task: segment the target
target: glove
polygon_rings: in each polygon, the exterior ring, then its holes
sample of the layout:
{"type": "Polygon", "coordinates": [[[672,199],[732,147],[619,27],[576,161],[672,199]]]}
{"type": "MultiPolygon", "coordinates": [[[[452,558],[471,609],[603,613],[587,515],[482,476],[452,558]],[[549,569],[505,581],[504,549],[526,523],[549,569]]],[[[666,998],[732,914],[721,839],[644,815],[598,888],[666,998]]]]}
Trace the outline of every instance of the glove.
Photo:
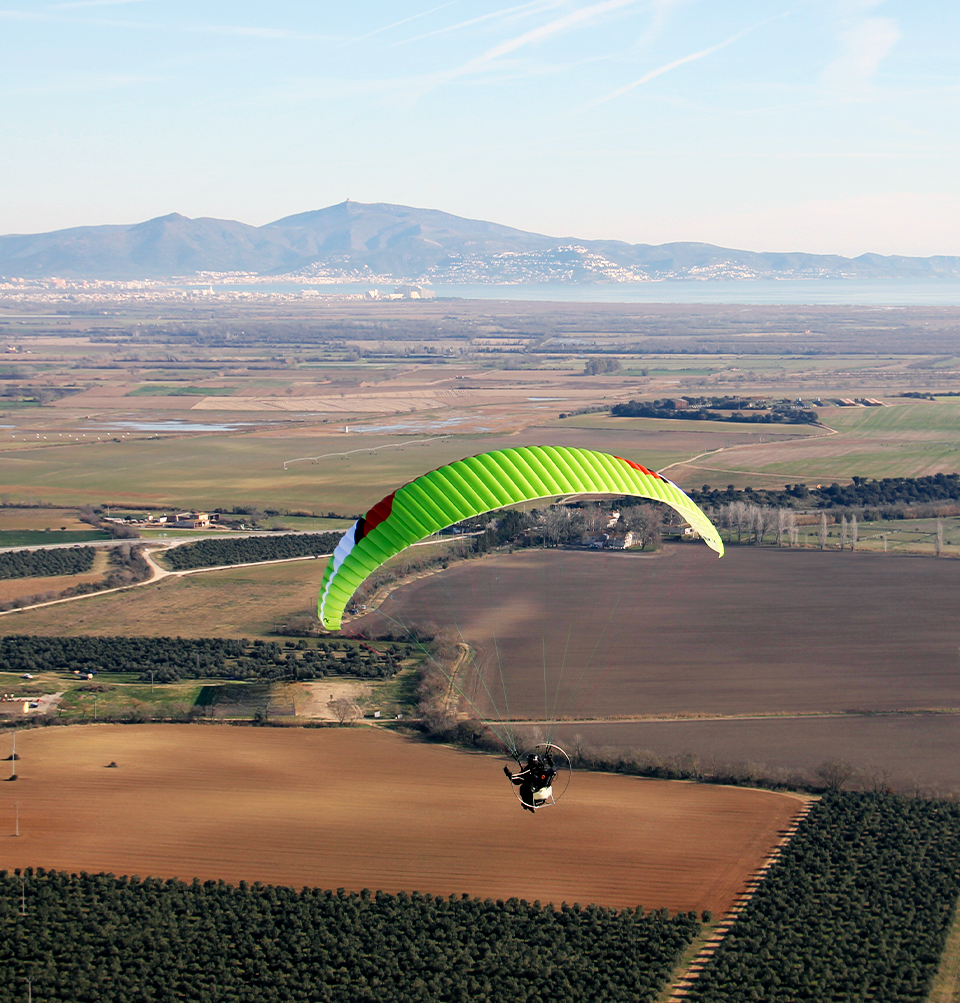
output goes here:
{"type": "Polygon", "coordinates": [[[512,773],[510,767],[505,765],[503,768],[503,770],[505,774],[508,778],[512,778],[512,773]]]}

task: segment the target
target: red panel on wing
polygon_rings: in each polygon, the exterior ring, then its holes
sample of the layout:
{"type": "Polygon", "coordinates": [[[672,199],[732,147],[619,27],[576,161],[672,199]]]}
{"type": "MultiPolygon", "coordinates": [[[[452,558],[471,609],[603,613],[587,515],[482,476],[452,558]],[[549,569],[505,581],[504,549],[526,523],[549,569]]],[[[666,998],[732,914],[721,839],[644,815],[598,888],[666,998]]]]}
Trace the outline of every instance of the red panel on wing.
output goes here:
{"type": "Polygon", "coordinates": [[[393,501],[396,492],[394,492],[384,498],[369,510],[364,517],[363,522],[363,531],[362,535],[366,535],[382,522],[389,518],[391,514],[393,501]]]}
{"type": "Polygon", "coordinates": [[[663,479],[659,474],[641,465],[627,459],[620,457],[614,457],[617,459],[631,467],[645,474],[659,479],[663,479]]]}

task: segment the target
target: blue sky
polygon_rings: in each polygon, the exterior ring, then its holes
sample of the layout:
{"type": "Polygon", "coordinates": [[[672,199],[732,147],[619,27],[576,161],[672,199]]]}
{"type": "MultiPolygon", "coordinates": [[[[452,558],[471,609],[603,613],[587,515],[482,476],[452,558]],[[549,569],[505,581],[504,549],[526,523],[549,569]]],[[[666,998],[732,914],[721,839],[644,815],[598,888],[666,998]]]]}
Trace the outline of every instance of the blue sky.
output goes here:
{"type": "Polygon", "coordinates": [[[404,0],[357,3],[221,0],[68,0],[54,3],[0,0],[0,233],[41,231],[82,224],[135,222],[169,212],[237,219],[256,224],[352,198],[434,208],[550,234],[656,243],[692,239],[751,249],[843,253],[960,254],[960,8],[956,0],[562,0],[404,0]]]}

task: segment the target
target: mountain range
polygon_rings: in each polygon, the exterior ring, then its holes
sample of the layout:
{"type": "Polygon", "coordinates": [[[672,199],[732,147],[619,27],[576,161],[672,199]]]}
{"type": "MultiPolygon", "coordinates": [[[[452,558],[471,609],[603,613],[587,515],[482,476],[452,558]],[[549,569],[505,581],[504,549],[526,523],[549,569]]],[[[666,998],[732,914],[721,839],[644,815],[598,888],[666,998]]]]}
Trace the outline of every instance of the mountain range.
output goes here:
{"type": "Polygon", "coordinates": [[[853,258],[821,254],[740,251],[703,243],[631,244],[619,241],[553,237],[431,210],[389,204],[348,202],[298,214],[257,227],[236,221],[205,218],[191,219],[175,213],[131,225],[83,226],[40,234],[0,236],[0,275],[10,278],[126,279],[211,278],[216,274],[235,273],[313,282],[431,282],[435,283],[630,282],[669,279],[749,279],[780,278],[882,279],[960,278],[960,256],[913,257],[866,254],[853,258]]]}

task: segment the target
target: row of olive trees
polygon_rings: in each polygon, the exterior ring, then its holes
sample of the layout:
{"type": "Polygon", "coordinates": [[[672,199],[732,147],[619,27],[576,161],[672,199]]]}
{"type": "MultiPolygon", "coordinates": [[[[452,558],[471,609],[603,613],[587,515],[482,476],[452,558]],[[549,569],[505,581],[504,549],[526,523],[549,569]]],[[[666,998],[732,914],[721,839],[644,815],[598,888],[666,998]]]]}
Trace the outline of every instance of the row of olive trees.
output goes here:
{"type": "Polygon", "coordinates": [[[301,889],[242,882],[236,887],[214,880],[202,882],[27,869],[0,873],[0,979],[4,1000],[116,1003],[176,1000],[215,1003],[230,1000],[263,1003],[351,1003],[370,1000],[386,1003],[432,1000],[576,1003],[595,1000],[618,1003],[657,999],[672,970],[701,929],[695,913],[629,908],[618,910],[576,903],[553,905],[522,899],[497,900],[400,892],[301,889]]]}
{"type": "Polygon", "coordinates": [[[960,846],[960,805],[907,799],[882,793],[848,794],[834,791],[816,803],[705,966],[687,996],[691,1003],[739,1003],[754,1000],[777,1003],[872,1001],[876,1003],[915,1003],[927,999],[955,912],[960,883],[956,862],[960,846]]]}

